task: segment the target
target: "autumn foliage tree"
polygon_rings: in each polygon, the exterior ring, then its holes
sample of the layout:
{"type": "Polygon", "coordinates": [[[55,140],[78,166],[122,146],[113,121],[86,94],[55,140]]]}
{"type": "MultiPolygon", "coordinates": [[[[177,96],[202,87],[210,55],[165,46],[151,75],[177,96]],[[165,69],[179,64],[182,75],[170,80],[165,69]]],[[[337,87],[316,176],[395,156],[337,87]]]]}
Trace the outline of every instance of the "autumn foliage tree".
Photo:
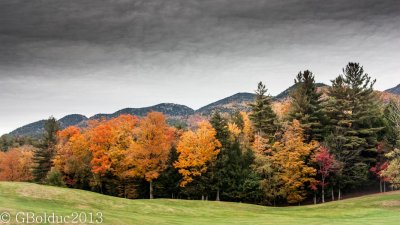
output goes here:
{"type": "Polygon", "coordinates": [[[33,156],[35,148],[31,146],[25,146],[27,145],[11,149],[6,152],[0,152],[0,181],[30,181],[34,178],[31,171],[33,164],[33,156]]]}
{"type": "Polygon", "coordinates": [[[240,112],[241,115],[243,119],[242,137],[241,141],[240,141],[243,147],[248,148],[250,147],[251,143],[251,142],[254,138],[253,130],[252,126],[253,126],[248,113],[246,112],[240,112]]]}
{"type": "Polygon", "coordinates": [[[253,144],[252,148],[254,152],[255,160],[254,158],[253,169],[260,178],[259,182],[259,186],[262,192],[264,198],[264,202],[270,205],[275,205],[278,198],[284,196],[283,189],[281,188],[282,184],[281,178],[278,173],[278,167],[274,163],[272,157],[272,152],[269,144],[269,140],[264,138],[260,135],[256,135],[253,144]]]}
{"type": "Polygon", "coordinates": [[[82,132],[80,128],[72,126],[58,132],[58,142],[56,146],[57,153],[54,159],[54,166],[57,170],[63,174],[63,181],[69,186],[84,188],[88,186],[88,177],[91,177],[91,168],[90,163],[92,158],[92,154],[89,150],[89,143],[86,135],[82,132]]]}
{"type": "Polygon", "coordinates": [[[330,153],[327,147],[323,146],[321,146],[315,154],[313,158],[314,162],[318,165],[318,173],[321,177],[321,181],[319,183],[321,187],[322,202],[324,203],[325,201],[325,188],[328,184],[326,180],[330,175],[338,169],[338,164],[334,157],[334,155],[330,154],[330,153]]]}
{"type": "Polygon", "coordinates": [[[282,187],[285,194],[286,198],[289,203],[295,203],[303,201],[306,197],[307,192],[306,191],[307,186],[315,182],[316,169],[308,164],[309,159],[319,145],[319,143],[315,141],[311,141],[310,143],[305,143],[303,131],[299,121],[293,119],[293,123],[287,127],[282,139],[274,144],[272,148],[272,154],[271,159],[273,163],[278,169],[278,174],[279,178],[282,182],[282,187]]]}
{"type": "Polygon", "coordinates": [[[386,150],[390,148],[390,146],[385,146],[388,144],[384,142],[380,142],[377,146],[377,151],[378,155],[377,156],[377,160],[376,164],[372,167],[370,168],[370,172],[372,172],[378,179],[379,180],[380,192],[386,192],[386,182],[388,181],[387,177],[384,176],[383,172],[387,169],[388,165],[388,161],[385,155],[389,152],[386,150]]]}
{"type": "Polygon", "coordinates": [[[168,126],[164,114],[157,112],[150,112],[148,115],[140,120],[139,125],[134,131],[134,139],[129,148],[125,155],[127,157],[123,161],[126,168],[125,174],[128,176],[145,178],[144,179],[150,183],[150,199],[153,199],[153,181],[159,177],[161,172],[165,170],[167,166],[168,157],[174,140],[174,130],[168,126]]]}
{"type": "Polygon", "coordinates": [[[400,149],[395,149],[385,155],[389,159],[387,167],[382,171],[381,176],[385,177],[391,184],[393,188],[400,188],[400,149]]]}
{"type": "Polygon", "coordinates": [[[132,136],[134,127],[137,123],[137,117],[130,115],[122,115],[118,117],[107,121],[98,121],[91,124],[86,132],[88,143],[88,149],[92,154],[92,158],[90,163],[92,171],[96,176],[94,181],[102,190],[102,177],[109,173],[111,173],[121,178],[126,169],[121,161],[124,158],[131,146],[133,141],[132,136]]]}
{"type": "Polygon", "coordinates": [[[174,164],[175,167],[179,169],[179,173],[183,176],[180,186],[183,187],[189,183],[193,181],[194,177],[200,176],[207,171],[207,167],[210,162],[216,159],[217,154],[218,155],[221,144],[216,138],[216,131],[209,122],[204,121],[199,123],[197,131],[192,131],[190,130],[184,133],[183,134],[178,144],[177,149],[179,155],[178,159],[174,164]]]}

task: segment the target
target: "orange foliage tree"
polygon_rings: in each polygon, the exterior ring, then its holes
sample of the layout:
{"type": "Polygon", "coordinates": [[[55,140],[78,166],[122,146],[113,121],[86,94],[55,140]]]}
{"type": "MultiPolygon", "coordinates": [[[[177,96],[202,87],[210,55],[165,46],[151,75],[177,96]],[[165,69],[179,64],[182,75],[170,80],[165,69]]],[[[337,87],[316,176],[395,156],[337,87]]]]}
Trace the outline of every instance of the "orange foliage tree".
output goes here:
{"type": "Polygon", "coordinates": [[[313,141],[308,144],[304,142],[303,128],[302,129],[299,121],[293,120],[292,124],[288,126],[281,140],[273,145],[271,160],[278,169],[278,175],[282,182],[283,186],[283,190],[289,203],[293,203],[300,202],[305,199],[307,193],[305,189],[307,184],[311,185],[315,183],[315,179],[313,178],[316,174],[316,169],[306,164],[313,153],[318,147],[320,143],[313,141]]]}
{"type": "Polygon", "coordinates": [[[193,177],[199,176],[207,171],[207,163],[215,160],[219,152],[219,148],[221,147],[221,143],[216,139],[216,131],[209,122],[201,122],[198,124],[198,128],[195,132],[189,131],[183,133],[177,147],[177,151],[179,154],[178,160],[174,164],[175,168],[179,169],[179,173],[183,176],[180,186],[184,187],[189,183],[193,181],[193,177]]]}
{"type": "Polygon", "coordinates": [[[91,165],[92,171],[95,175],[95,180],[96,185],[102,188],[102,177],[108,172],[120,177],[124,175],[126,168],[123,162],[123,160],[133,142],[133,131],[138,121],[137,117],[130,115],[120,115],[122,116],[105,121],[92,122],[86,133],[88,140],[88,149],[92,154],[91,165]]]}
{"type": "Polygon", "coordinates": [[[158,178],[161,172],[165,170],[167,166],[167,162],[174,138],[174,130],[168,126],[164,114],[157,112],[150,112],[148,115],[140,120],[139,125],[134,131],[134,137],[135,141],[131,143],[129,150],[124,161],[126,169],[125,175],[135,177],[141,177],[150,183],[150,199],[153,199],[153,181],[158,178]]]}
{"type": "Polygon", "coordinates": [[[6,152],[0,152],[0,181],[32,181],[33,177],[31,170],[33,163],[32,159],[33,155],[34,147],[30,146],[21,146],[23,147],[13,148],[6,152]]]}
{"type": "Polygon", "coordinates": [[[89,149],[93,155],[91,162],[93,172],[97,174],[103,175],[107,172],[112,172],[119,171],[122,165],[120,163],[126,154],[132,143],[132,139],[133,131],[138,121],[137,117],[130,115],[122,115],[116,118],[98,123],[94,123],[93,127],[89,128],[87,135],[88,135],[89,149]]]}
{"type": "Polygon", "coordinates": [[[92,155],[88,148],[89,144],[87,138],[83,132],[78,127],[72,126],[58,132],[58,142],[56,146],[57,153],[53,161],[54,167],[64,175],[64,180],[67,185],[74,185],[77,183],[84,184],[88,176],[90,176],[91,172],[90,162],[92,158],[92,155]]]}

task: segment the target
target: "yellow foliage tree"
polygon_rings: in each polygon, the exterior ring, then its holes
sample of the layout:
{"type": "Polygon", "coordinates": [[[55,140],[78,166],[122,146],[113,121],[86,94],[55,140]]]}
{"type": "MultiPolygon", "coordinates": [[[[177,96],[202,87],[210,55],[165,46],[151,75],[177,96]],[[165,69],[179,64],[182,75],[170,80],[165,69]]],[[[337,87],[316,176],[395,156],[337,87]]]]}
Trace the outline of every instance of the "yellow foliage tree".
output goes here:
{"type": "Polygon", "coordinates": [[[182,135],[177,147],[177,151],[179,154],[178,160],[174,164],[175,168],[179,169],[179,173],[183,176],[180,186],[183,187],[189,183],[193,181],[193,177],[199,176],[207,171],[207,164],[215,160],[219,152],[219,148],[221,147],[221,143],[216,139],[216,131],[209,122],[204,121],[198,124],[198,128],[195,132],[191,131],[187,131],[182,135]]]}
{"type": "Polygon", "coordinates": [[[285,99],[287,100],[274,102],[272,107],[274,111],[277,115],[279,119],[284,119],[288,115],[291,105],[292,104],[290,99],[285,99]]]}
{"type": "Polygon", "coordinates": [[[315,183],[315,179],[312,177],[316,175],[316,169],[308,165],[307,164],[307,160],[319,146],[319,142],[313,141],[308,144],[304,142],[303,128],[302,129],[299,121],[293,119],[293,123],[287,127],[285,132],[281,140],[273,145],[271,160],[278,169],[280,178],[282,182],[284,191],[288,202],[293,203],[300,202],[306,198],[306,185],[315,183]]]}
{"type": "Polygon", "coordinates": [[[230,134],[230,138],[233,140],[236,140],[240,136],[242,132],[240,128],[234,123],[233,122],[229,122],[228,125],[228,129],[230,134]]]}
{"type": "Polygon", "coordinates": [[[243,122],[243,127],[242,131],[243,135],[243,144],[245,147],[249,147],[251,142],[252,141],[254,137],[254,133],[252,128],[253,126],[249,117],[249,114],[245,112],[240,112],[241,116],[242,114],[243,122]]]}

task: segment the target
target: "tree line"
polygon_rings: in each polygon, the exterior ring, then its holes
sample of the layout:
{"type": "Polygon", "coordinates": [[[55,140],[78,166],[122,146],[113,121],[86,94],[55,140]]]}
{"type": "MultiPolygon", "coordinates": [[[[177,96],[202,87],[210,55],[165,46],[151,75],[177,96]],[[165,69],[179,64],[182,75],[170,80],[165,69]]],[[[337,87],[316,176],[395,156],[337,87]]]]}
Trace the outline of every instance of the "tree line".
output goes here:
{"type": "Polygon", "coordinates": [[[274,109],[272,99],[263,83],[258,83],[255,100],[250,104],[250,112],[237,112],[231,115],[214,112],[208,120],[201,121],[192,129],[169,126],[163,113],[153,112],[142,118],[130,115],[123,115],[109,120],[103,119],[90,121],[84,128],[74,126],[61,130],[53,117],[46,121],[44,137],[33,147],[19,144],[0,154],[0,180],[31,181],[88,190],[126,198],[151,198],[158,197],[234,201],[271,205],[300,203],[304,201],[325,202],[328,196],[333,200],[340,200],[344,194],[377,187],[383,192],[390,188],[399,188],[400,181],[400,103],[394,99],[384,105],[373,89],[375,82],[358,63],[349,63],[325,91],[318,90],[313,72],[307,70],[299,73],[295,79],[295,89],[290,94],[290,99],[274,109]]]}

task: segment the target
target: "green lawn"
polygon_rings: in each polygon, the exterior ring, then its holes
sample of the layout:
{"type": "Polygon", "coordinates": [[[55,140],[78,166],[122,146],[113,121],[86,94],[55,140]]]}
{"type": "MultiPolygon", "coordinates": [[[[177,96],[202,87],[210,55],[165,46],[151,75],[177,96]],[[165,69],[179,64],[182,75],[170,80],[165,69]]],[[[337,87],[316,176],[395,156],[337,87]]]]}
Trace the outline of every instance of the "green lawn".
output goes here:
{"type": "Polygon", "coordinates": [[[89,213],[103,212],[104,224],[242,224],[360,224],[400,224],[400,192],[372,195],[336,202],[310,206],[282,207],[278,208],[258,206],[249,204],[220,202],[159,199],[151,200],[130,200],[112,197],[85,191],[45,186],[27,183],[20,183],[0,182],[0,213],[5,211],[10,213],[13,221],[17,211],[25,212],[46,213],[54,213],[58,215],[69,215],[76,211],[89,213]]]}

